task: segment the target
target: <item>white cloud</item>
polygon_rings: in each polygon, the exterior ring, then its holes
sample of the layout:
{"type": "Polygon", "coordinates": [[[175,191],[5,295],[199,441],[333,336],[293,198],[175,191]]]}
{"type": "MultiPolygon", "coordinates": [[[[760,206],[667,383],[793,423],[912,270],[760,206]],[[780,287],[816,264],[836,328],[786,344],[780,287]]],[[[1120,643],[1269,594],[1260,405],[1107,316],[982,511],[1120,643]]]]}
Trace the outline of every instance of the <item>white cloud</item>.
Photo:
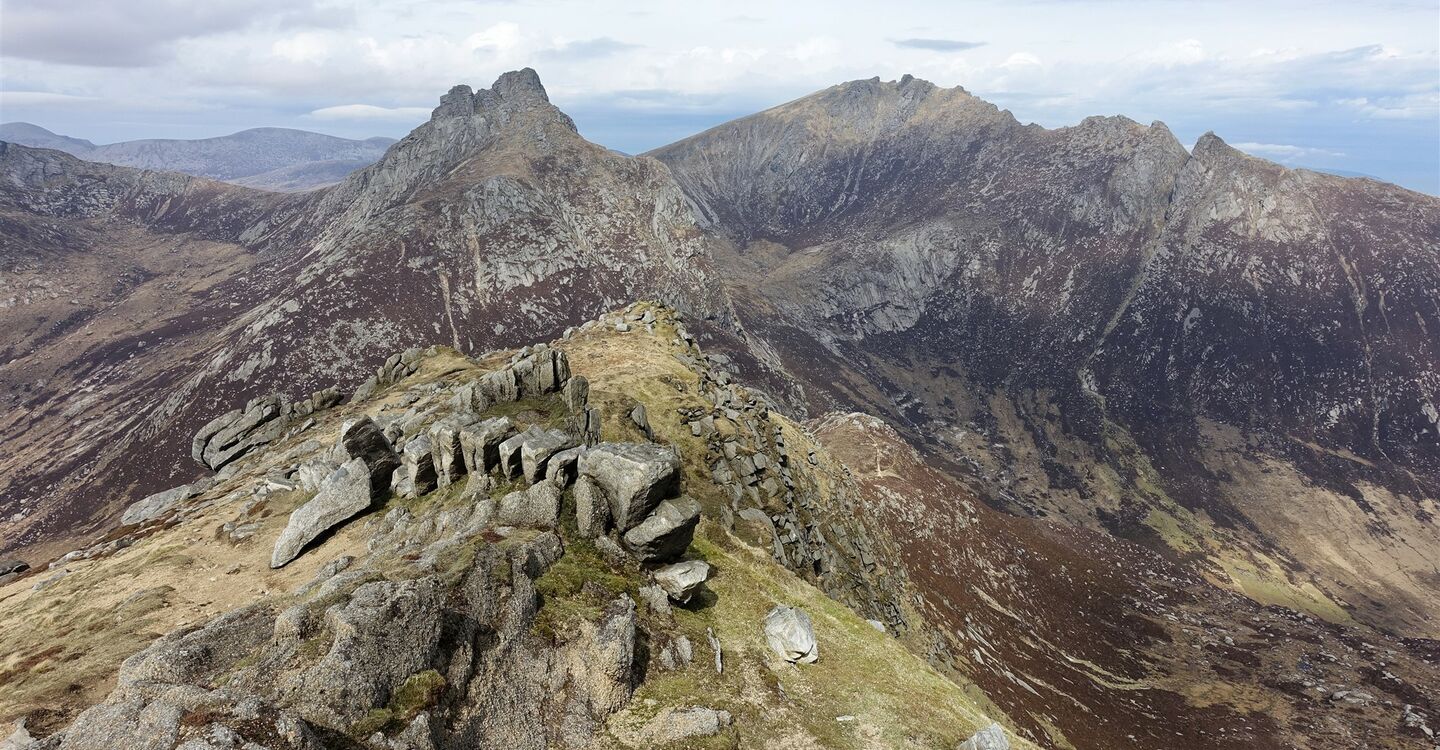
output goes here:
{"type": "Polygon", "coordinates": [[[1384,97],[1373,100],[1367,97],[1361,97],[1337,100],[1339,104],[1345,106],[1366,117],[1387,120],[1416,120],[1427,119],[1434,120],[1440,116],[1440,92],[1403,95],[1398,97],[1384,97]]]}
{"type": "Polygon", "coordinates": [[[1134,61],[1142,64],[1164,66],[1193,65],[1208,59],[1203,45],[1198,39],[1185,39],[1150,49],[1144,50],[1132,57],[1134,61]]]}
{"type": "Polygon", "coordinates": [[[1254,155],[1272,159],[1285,163],[1294,163],[1301,160],[1317,157],[1345,157],[1344,153],[1336,150],[1287,144],[1280,144],[1245,142],[1228,144],[1235,148],[1254,155]]]}
{"type": "Polygon", "coordinates": [[[426,107],[394,107],[390,108],[364,104],[349,104],[326,107],[311,111],[307,117],[319,120],[388,120],[418,122],[430,116],[431,109],[426,107]]]}
{"type": "Polygon", "coordinates": [[[99,97],[81,96],[39,91],[0,91],[0,106],[9,107],[20,107],[30,105],[79,105],[88,104],[100,101],[99,97]]]}
{"type": "Polygon", "coordinates": [[[293,63],[316,63],[323,62],[328,55],[330,47],[326,39],[320,35],[313,33],[302,33],[293,36],[277,40],[271,45],[271,54],[275,57],[293,63]]]}
{"type": "Polygon", "coordinates": [[[207,0],[203,3],[178,0],[7,0],[4,10],[5,22],[0,28],[0,47],[8,57],[64,64],[109,67],[135,67],[156,65],[170,60],[178,41],[247,30],[280,23],[292,27],[345,25],[351,14],[334,6],[321,4],[315,0],[207,0]]]}

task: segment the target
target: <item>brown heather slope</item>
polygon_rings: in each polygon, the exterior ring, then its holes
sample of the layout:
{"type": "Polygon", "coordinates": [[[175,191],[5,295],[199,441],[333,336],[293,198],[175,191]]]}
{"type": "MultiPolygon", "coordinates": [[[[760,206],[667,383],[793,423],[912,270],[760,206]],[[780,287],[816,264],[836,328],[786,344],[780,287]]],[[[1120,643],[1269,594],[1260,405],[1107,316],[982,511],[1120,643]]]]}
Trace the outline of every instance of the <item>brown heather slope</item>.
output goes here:
{"type": "Polygon", "coordinates": [[[992,510],[962,486],[930,466],[894,430],[873,417],[851,414],[828,416],[812,424],[820,442],[849,468],[862,489],[866,511],[904,544],[903,560],[932,640],[923,644],[930,661],[980,688],[1041,746],[1088,748],[1414,748],[1422,734],[1401,728],[1401,706],[1419,701],[1420,711],[1432,712],[1440,681],[1432,647],[1359,627],[1331,625],[1280,607],[1266,607],[1215,586],[1147,549],[1099,532],[1056,523],[1019,518],[992,510]]]}

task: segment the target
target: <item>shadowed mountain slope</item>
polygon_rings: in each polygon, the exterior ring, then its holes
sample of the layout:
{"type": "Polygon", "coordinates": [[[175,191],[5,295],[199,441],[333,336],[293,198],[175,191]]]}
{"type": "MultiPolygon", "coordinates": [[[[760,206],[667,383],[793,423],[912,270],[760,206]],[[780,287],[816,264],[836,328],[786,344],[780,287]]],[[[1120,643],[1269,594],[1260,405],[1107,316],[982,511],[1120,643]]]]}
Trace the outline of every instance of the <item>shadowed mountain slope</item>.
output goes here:
{"type": "Polygon", "coordinates": [[[742,325],[780,354],[767,368],[806,388],[788,397],[813,408],[857,407],[892,418],[938,458],[981,480],[990,503],[1026,515],[1052,515],[1214,561],[1216,575],[1243,590],[1322,588],[1280,597],[1334,601],[1370,620],[1417,634],[1436,635],[1440,537],[1431,521],[1440,487],[1440,356],[1432,333],[1440,324],[1440,200],[1389,185],[1293,170],[1243,155],[1207,134],[1189,154],[1161,123],[1146,127],[1122,118],[1091,118],[1069,129],[1026,126],[974,96],[907,77],[898,82],[852,81],[656,150],[711,227],[734,242],[720,261],[732,270],[742,325]],[[1287,479],[1264,489],[1239,481],[1211,446],[1225,441],[1252,474],[1274,462],[1287,479]],[[1322,547],[1309,542],[1317,502],[1343,531],[1346,540],[1322,547]],[[1294,486],[1307,486],[1308,504],[1295,503],[1294,486]]]}

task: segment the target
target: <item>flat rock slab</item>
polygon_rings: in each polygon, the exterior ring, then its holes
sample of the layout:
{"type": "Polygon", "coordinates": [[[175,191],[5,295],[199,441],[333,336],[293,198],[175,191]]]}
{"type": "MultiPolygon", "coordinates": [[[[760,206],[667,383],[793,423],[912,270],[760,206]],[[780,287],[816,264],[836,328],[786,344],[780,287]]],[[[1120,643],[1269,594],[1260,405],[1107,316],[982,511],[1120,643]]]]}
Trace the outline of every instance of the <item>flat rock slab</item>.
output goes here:
{"type": "Polygon", "coordinates": [[[122,526],[139,523],[155,518],[163,514],[184,500],[191,496],[191,485],[182,485],[174,488],[150,495],[128,507],[121,517],[122,526]]]}
{"type": "Polygon", "coordinates": [[[354,458],[336,470],[323,481],[315,497],[293,511],[275,546],[270,564],[272,568],[282,567],[297,557],[305,546],[326,531],[367,509],[372,501],[369,469],[362,459],[354,458]]]}
{"type": "Polygon", "coordinates": [[[615,527],[623,532],[634,528],[647,518],[661,501],[676,494],[678,489],[680,460],[678,455],[668,447],[647,443],[602,443],[588,450],[579,460],[579,474],[590,477],[605,492],[615,527]]]}
{"type": "Polygon", "coordinates": [[[561,499],[561,490],[557,486],[547,483],[540,483],[521,491],[511,492],[501,499],[494,517],[495,525],[536,528],[554,528],[557,524],[559,516],[561,499]]]}
{"type": "Polygon", "coordinates": [[[690,707],[676,708],[672,707],[663,709],[653,718],[643,726],[639,733],[645,746],[661,746],[689,739],[713,736],[730,726],[733,720],[732,715],[727,711],[701,707],[690,707]]]}
{"type": "Polygon", "coordinates": [[[813,663],[818,660],[818,645],[815,638],[811,619],[807,613],[797,608],[777,606],[768,613],[763,624],[767,641],[775,652],[787,661],[794,663],[813,663]]]}
{"type": "Polygon", "coordinates": [[[662,501],[651,515],[641,523],[625,533],[622,538],[627,549],[642,562],[665,562],[677,559],[682,556],[690,544],[700,517],[700,505],[694,500],[686,496],[672,500],[662,501]]]}

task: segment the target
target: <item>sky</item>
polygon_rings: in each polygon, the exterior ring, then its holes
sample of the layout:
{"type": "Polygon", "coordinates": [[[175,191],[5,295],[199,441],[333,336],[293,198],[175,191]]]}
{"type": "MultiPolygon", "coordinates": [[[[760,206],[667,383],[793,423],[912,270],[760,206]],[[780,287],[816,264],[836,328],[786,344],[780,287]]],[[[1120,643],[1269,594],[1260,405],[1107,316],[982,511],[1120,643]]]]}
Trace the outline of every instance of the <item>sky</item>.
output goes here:
{"type": "Polygon", "coordinates": [[[1440,4],[1437,0],[1341,1],[1244,0],[1010,0],[1006,2],[827,1],[625,2],[394,0],[0,0],[0,121],[25,121],[102,144],[131,138],[205,138],[257,126],[295,127],[349,137],[400,136],[425,119],[441,94],[458,82],[486,88],[501,72],[527,66],[537,69],[554,103],[571,115],[586,138],[635,154],[846,80],[911,74],[946,87],[961,86],[1028,121],[1054,128],[1077,123],[1088,115],[1123,114],[1141,122],[1164,121],[1187,146],[1208,130],[1244,151],[1285,164],[1373,177],[1440,195],[1440,4]]]}

